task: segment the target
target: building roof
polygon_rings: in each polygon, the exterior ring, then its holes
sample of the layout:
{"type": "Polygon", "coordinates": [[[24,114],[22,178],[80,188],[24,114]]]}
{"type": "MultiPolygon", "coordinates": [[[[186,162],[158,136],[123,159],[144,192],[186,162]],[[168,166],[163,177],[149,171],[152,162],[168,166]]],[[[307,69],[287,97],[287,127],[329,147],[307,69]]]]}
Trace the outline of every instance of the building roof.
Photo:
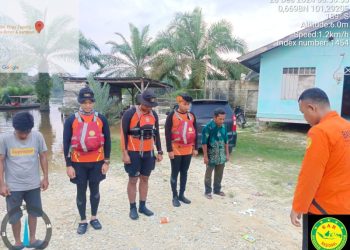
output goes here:
{"type": "MultiPolygon", "coordinates": [[[[142,89],[147,87],[154,88],[172,88],[171,84],[165,83],[160,81],[147,78],[139,77],[126,77],[122,78],[108,77],[94,77],[95,80],[102,83],[107,83],[114,86],[122,88],[137,88],[142,89]]],[[[86,77],[60,77],[66,82],[83,82],[87,83],[88,81],[86,77]]]]}
{"type": "Polygon", "coordinates": [[[313,32],[323,28],[328,27],[332,24],[341,21],[346,20],[350,21],[350,10],[348,10],[332,18],[327,19],[321,22],[312,24],[312,25],[301,30],[297,32],[287,36],[281,39],[259,48],[246,54],[239,57],[238,60],[240,63],[253,70],[256,72],[260,72],[260,63],[261,55],[264,53],[281,46],[284,42],[292,41],[299,38],[296,34],[305,34],[313,32]]]}

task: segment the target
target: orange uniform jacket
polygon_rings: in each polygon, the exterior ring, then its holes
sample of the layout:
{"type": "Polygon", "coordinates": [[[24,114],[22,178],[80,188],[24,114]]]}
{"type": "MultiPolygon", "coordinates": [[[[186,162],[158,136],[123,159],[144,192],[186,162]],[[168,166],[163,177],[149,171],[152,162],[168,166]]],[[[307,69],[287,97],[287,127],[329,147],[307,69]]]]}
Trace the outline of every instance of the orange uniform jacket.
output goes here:
{"type": "MultiPolygon", "coordinates": [[[[104,160],[105,158],[109,159],[110,155],[111,147],[111,142],[109,126],[106,117],[100,114],[98,114],[97,122],[98,126],[104,135],[105,141],[104,146],[97,151],[93,152],[83,153],[76,152],[75,150],[70,148],[71,144],[71,138],[75,129],[77,129],[78,125],[78,121],[73,113],[65,122],[63,136],[64,152],[67,166],[71,166],[72,162],[96,162],[104,160]]],[[[90,123],[93,119],[93,115],[84,115],[80,114],[83,120],[90,123]]]]}
{"type": "MultiPolygon", "coordinates": [[[[155,145],[158,151],[158,152],[162,152],[159,131],[159,127],[158,116],[155,111],[150,111],[153,113],[145,114],[140,114],[140,118],[139,116],[133,107],[126,111],[123,115],[121,125],[121,146],[122,150],[133,151],[142,151],[146,152],[149,151],[153,151],[155,145]],[[136,127],[140,119],[144,119],[150,123],[154,124],[155,128],[155,138],[149,139],[145,139],[142,144],[141,141],[139,138],[134,138],[130,135],[127,134],[132,128],[136,127]]],[[[138,109],[140,107],[135,107],[138,109]]]]}
{"type": "Polygon", "coordinates": [[[308,132],[307,147],[298,180],[294,196],[293,205],[293,209],[297,212],[304,213],[323,214],[312,202],[314,200],[328,214],[350,214],[350,123],[339,116],[336,112],[332,111],[327,114],[317,125],[312,127],[308,132]]]}
{"type": "MultiPolygon", "coordinates": [[[[165,124],[165,135],[167,150],[167,152],[174,152],[174,155],[180,156],[181,155],[188,155],[192,154],[193,150],[194,149],[198,150],[197,139],[197,130],[196,133],[196,137],[195,144],[193,145],[180,145],[179,143],[173,142],[172,143],[171,137],[172,131],[176,130],[176,128],[180,125],[180,121],[176,116],[173,110],[167,117],[165,124]]],[[[182,113],[178,112],[178,114],[181,118],[182,119],[186,121],[189,121],[189,117],[187,113],[182,113]]],[[[193,124],[196,129],[196,119],[194,114],[190,113],[193,119],[193,124]]]]}

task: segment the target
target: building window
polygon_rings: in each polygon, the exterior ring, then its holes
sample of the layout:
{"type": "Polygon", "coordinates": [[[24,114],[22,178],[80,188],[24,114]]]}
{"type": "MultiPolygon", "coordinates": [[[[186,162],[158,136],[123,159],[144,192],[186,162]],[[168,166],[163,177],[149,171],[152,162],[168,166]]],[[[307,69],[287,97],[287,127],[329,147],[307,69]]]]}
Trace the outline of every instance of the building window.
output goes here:
{"type": "Polygon", "coordinates": [[[315,86],[315,82],[316,68],[314,67],[304,67],[300,68],[283,68],[282,88],[281,95],[281,99],[290,100],[297,100],[301,93],[306,89],[311,88],[315,86]]]}
{"type": "Polygon", "coordinates": [[[350,76],[350,67],[346,67],[345,70],[344,75],[346,76],[350,76]]]}

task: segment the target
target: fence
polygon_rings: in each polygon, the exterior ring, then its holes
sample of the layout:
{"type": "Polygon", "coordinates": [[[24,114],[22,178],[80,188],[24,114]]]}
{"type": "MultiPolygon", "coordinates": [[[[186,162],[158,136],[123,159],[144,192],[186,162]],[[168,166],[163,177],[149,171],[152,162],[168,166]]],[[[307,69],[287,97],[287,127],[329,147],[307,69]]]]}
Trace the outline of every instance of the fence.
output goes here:
{"type": "MultiPolygon", "coordinates": [[[[244,109],[246,114],[250,116],[255,116],[257,110],[258,94],[258,82],[236,81],[231,80],[223,81],[211,80],[207,82],[207,86],[206,91],[203,89],[189,89],[185,91],[195,99],[206,99],[227,100],[232,107],[240,106],[244,109]]],[[[157,93],[159,105],[158,111],[162,114],[164,114],[172,108],[176,104],[175,97],[177,92],[169,90],[161,93],[157,90],[157,93]]]]}

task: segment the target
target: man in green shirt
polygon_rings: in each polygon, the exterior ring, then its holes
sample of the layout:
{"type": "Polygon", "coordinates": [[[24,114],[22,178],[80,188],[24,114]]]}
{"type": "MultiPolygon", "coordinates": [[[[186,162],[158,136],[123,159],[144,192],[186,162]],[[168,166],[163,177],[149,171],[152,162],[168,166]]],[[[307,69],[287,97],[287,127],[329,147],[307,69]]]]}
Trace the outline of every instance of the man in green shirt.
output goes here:
{"type": "Polygon", "coordinates": [[[204,163],[206,164],[205,183],[205,195],[208,199],[212,199],[212,184],[211,186],[212,178],[212,173],[215,169],[214,178],[214,193],[221,196],[225,196],[225,193],[221,191],[221,184],[225,163],[225,162],[229,161],[229,150],[228,141],[227,130],[224,123],[225,121],[226,114],[224,110],[219,108],[214,111],[214,118],[210,122],[206,124],[202,131],[202,145],[204,157],[204,163]]]}

